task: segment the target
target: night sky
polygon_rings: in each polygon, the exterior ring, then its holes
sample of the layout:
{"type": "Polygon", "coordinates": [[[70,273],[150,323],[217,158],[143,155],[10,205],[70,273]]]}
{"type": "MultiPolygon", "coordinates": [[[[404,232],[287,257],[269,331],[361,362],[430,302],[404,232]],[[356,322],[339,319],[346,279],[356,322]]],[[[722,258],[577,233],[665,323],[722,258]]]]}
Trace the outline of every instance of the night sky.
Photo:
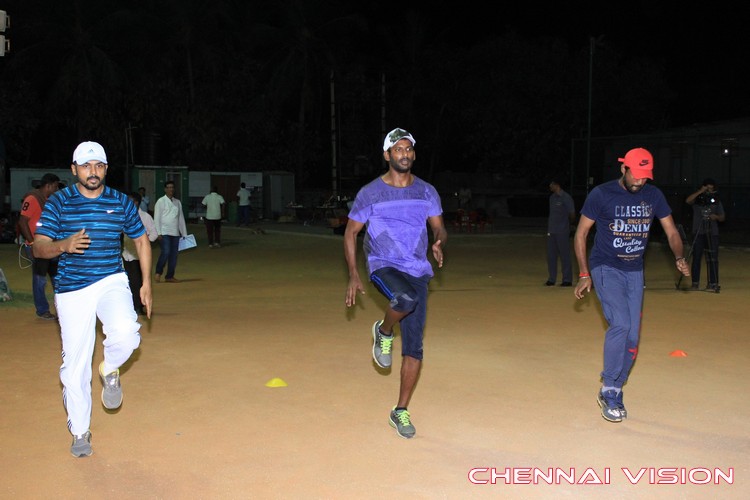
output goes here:
{"type": "MultiPolygon", "coordinates": [[[[449,43],[456,47],[470,47],[480,42],[516,33],[525,40],[546,39],[564,40],[571,53],[586,53],[594,44],[593,59],[605,49],[622,55],[624,65],[628,59],[648,58],[664,69],[671,93],[667,113],[669,127],[750,116],[750,102],[743,77],[746,42],[745,17],[738,12],[736,5],[728,2],[631,1],[626,3],[593,1],[579,2],[435,2],[387,3],[363,0],[359,2],[321,1],[302,2],[304,6],[321,5],[320,11],[361,14],[369,25],[389,28],[390,41],[408,43],[410,33],[423,28],[429,32],[426,39],[449,43]],[[424,24],[417,27],[415,19],[424,24]]],[[[10,58],[24,48],[13,39],[22,24],[35,18],[35,12],[46,12],[51,4],[59,7],[59,0],[0,0],[0,8],[9,12],[14,23],[6,35],[14,42],[11,54],[0,62],[0,78],[11,75],[5,73],[10,58]]],[[[35,160],[34,152],[53,142],[45,135],[26,145],[16,137],[16,159],[23,159],[23,148],[30,161],[35,160]]],[[[38,159],[58,161],[68,155],[71,133],[55,138],[57,152],[38,159]]],[[[252,0],[253,9],[264,14],[282,5],[294,5],[294,0],[252,0]]],[[[650,74],[628,74],[617,78],[635,83],[648,81],[650,74]]],[[[597,86],[604,75],[594,74],[592,93],[602,92],[597,86]]],[[[653,129],[634,130],[631,116],[627,133],[647,132],[653,129]]],[[[369,35],[365,43],[383,44],[376,36],[369,35]]],[[[619,120],[621,110],[607,115],[606,119],[619,120]]],[[[132,5],[147,6],[152,2],[134,0],[132,5]]],[[[321,132],[321,144],[327,142],[326,131],[321,132]]],[[[84,5],[87,1],[77,0],[69,3],[84,5]]],[[[42,71],[37,71],[41,78],[50,77],[42,71]]],[[[186,4],[200,5],[192,0],[184,0],[186,4]]],[[[566,151],[569,135],[562,143],[566,151]]],[[[124,117],[122,123],[129,123],[132,118],[124,117]]],[[[585,93],[580,83],[575,87],[585,93]]],[[[94,25],[86,30],[96,32],[94,25]]],[[[166,1],[152,3],[170,5],[166,1]]],[[[378,46],[368,49],[376,53],[378,46]]],[[[104,0],[97,6],[108,5],[104,0]]]]}
{"type": "MultiPolygon", "coordinates": [[[[441,36],[460,45],[513,31],[528,37],[555,37],[567,40],[572,50],[589,46],[591,38],[634,56],[647,56],[660,60],[667,70],[669,83],[679,96],[672,111],[676,121],[687,123],[735,118],[750,114],[750,101],[747,96],[745,79],[745,59],[750,45],[747,38],[747,16],[741,13],[737,3],[725,1],[704,2],[675,0],[615,2],[589,1],[557,2],[542,1],[496,2],[473,1],[451,2],[417,2],[400,5],[363,0],[347,7],[360,11],[372,22],[402,25],[405,32],[411,29],[404,13],[412,10],[429,22],[431,29],[439,32],[441,36]]],[[[11,12],[23,0],[0,0],[0,8],[11,12]]],[[[28,0],[43,9],[46,0],[28,0]]],[[[634,75],[634,78],[647,78],[647,75],[634,75]]],[[[12,39],[12,29],[7,35],[12,39]]]]}
{"type": "MultiPolygon", "coordinates": [[[[666,68],[670,85],[678,96],[671,110],[675,125],[745,117],[750,114],[750,101],[748,94],[746,59],[750,45],[748,40],[747,15],[740,12],[738,4],[724,1],[710,2],[682,1],[651,1],[639,0],[627,2],[578,1],[568,2],[507,2],[475,5],[471,2],[451,2],[424,9],[425,14],[435,18],[436,24],[445,27],[447,35],[458,41],[464,38],[474,39],[513,31],[529,37],[554,37],[566,40],[572,50],[590,46],[592,37],[599,44],[606,44],[625,54],[655,58],[666,68]],[[454,8],[457,3],[463,8],[454,8]]],[[[649,75],[633,75],[633,78],[647,78],[649,75]]]]}

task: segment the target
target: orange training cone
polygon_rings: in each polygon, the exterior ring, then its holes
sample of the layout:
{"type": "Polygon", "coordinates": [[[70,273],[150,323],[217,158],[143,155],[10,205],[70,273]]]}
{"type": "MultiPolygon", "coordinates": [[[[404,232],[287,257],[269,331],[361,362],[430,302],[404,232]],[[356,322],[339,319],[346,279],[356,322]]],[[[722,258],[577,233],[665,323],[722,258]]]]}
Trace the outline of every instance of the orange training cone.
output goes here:
{"type": "Polygon", "coordinates": [[[681,350],[676,350],[670,353],[671,358],[672,357],[687,357],[687,353],[681,350]]]}

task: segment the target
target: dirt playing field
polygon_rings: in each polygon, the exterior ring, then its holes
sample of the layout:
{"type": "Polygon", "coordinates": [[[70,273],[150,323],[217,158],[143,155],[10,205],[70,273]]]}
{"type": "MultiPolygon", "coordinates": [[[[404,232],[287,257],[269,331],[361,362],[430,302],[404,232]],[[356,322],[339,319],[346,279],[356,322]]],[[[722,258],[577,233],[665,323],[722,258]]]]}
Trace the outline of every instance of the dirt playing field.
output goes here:
{"type": "MultiPolygon", "coordinates": [[[[652,245],[647,253],[645,303],[639,356],[624,394],[630,417],[618,425],[603,420],[595,400],[601,366],[604,323],[595,295],[576,302],[571,288],[547,287],[544,232],[450,235],[444,267],[431,283],[422,375],[409,409],[418,434],[411,441],[400,438],[388,424],[388,413],[397,400],[399,357],[390,371],[378,370],[371,359],[370,325],[382,316],[384,300],[371,286],[352,311],[344,307],[346,276],[341,236],[266,229],[266,235],[225,226],[222,249],[208,249],[203,226],[191,225],[200,246],[179,255],[178,284],[154,283],[154,316],[143,324],[141,346],[121,372],[125,399],[119,411],[106,412],[98,401],[102,382],[93,380],[92,457],[72,458],[58,372],[61,363],[58,324],[34,318],[29,269],[20,269],[15,245],[0,245],[0,262],[17,300],[0,305],[0,498],[222,499],[227,498],[555,498],[750,498],[749,356],[750,250],[738,248],[721,249],[721,294],[676,291],[673,259],[664,246],[652,245]],[[559,479],[547,482],[534,472],[551,472],[559,479]],[[283,379],[286,387],[266,387],[273,378],[283,379]]],[[[94,355],[95,367],[102,357],[101,337],[94,355]]]]}

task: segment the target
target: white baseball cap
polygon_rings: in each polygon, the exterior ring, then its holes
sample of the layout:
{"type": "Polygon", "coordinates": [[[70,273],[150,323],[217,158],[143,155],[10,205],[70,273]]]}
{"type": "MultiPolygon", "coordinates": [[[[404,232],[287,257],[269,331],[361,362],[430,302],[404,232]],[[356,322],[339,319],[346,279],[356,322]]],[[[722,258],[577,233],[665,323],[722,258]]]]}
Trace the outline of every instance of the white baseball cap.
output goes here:
{"type": "Polygon", "coordinates": [[[406,139],[410,141],[414,145],[417,143],[411,134],[405,130],[400,128],[395,128],[385,136],[383,147],[383,152],[387,151],[395,144],[402,139],[406,139]]]}
{"type": "Polygon", "coordinates": [[[88,141],[78,145],[73,154],[73,162],[79,165],[81,165],[90,161],[98,161],[107,165],[107,157],[104,148],[99,143],[88,141]]]}

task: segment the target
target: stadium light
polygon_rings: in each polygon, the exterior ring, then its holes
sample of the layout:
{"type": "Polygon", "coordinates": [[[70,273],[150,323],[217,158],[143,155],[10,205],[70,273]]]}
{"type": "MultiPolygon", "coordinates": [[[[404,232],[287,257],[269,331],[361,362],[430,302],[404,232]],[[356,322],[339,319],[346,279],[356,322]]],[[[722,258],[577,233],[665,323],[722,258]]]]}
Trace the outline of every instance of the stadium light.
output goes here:
{"type": "MultiPolygon", "coordinates": [[[[10,18],[5,10],[0,10],[0,33],[4,33],[6,29],[10,28],[10,18]]],[[[4,35],[0,34],[0,57],[4,56],[6,52],[10,52],[10,40],[6,39],[4,35]]]]}

